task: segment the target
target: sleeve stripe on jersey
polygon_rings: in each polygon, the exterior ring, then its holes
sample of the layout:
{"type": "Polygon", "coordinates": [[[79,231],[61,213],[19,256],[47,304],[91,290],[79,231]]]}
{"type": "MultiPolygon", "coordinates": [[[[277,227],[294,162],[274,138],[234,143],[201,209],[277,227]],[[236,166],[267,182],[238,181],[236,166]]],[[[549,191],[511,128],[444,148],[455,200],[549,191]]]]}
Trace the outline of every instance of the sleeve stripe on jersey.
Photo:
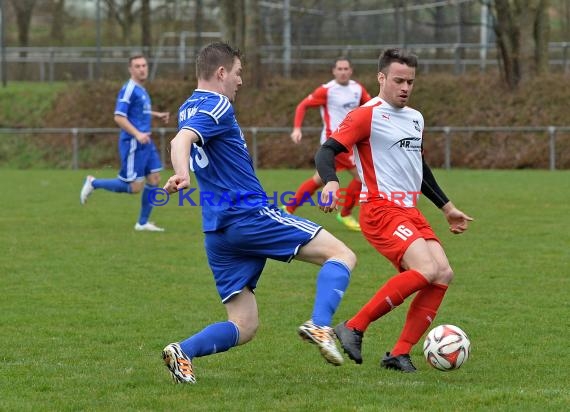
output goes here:
{"type": "Polygon", "coordinates": [[[122,97],[121,97],[120,101],[123,102],[130,103],[130,99],[136,85],[136,84],[133,80],[129,80],[122,97]]]}
{"type": "Polygon", "coordinates": [[[203,137],[199,131],[193,128],[189,127],[183,127],[180,129],[184,129],[189,130],[193,132],[199,137],[200,141],[200,142],[199,146],[203,146],[204,142],[204,141],[203,137]]]}
{"type": "Polygon", "coordinates": [[[211,112],[207,112],[203,111],[202,112],[206,113],[213,117],[217,124],[218,122],[219,124],[219,120],[223,115],[231,106],[231,105],[228,99],[224,97],[220,97],[220,100],[211,112]]]}
{"type": "Polygon", "coordinates": [[[125,117],[127,117],[127,114],[123,112],[119,111],[115,111],[114,114],[117,115],[125,117]]]}

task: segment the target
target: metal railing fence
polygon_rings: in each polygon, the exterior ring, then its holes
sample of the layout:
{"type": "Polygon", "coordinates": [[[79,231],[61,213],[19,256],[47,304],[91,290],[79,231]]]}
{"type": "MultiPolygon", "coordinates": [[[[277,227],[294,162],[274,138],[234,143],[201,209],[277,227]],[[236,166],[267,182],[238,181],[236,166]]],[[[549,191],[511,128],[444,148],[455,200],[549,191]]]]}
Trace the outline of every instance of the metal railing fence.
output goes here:
{"type": "MultiPolygon", "coordinates": [[[[61,80],[93,80],[97,78],[122,78],[126,72],[126,60],[133,50],[140,50],[147,54],[151,70],[150,75],[152,80],[159,73],[160,77],[185,76],[192,72],[197,50],[196,45],[182,44],[175,46],[161,46],[157,48],[139,47],[7,47],[5,51],[5,67],[8,80],[54,81],[61,80]]],[[[292,47],[290,58],[285,60],[283,46],[260,46],[261,64],[268,73],[283,73],[285,66],[291,65],[297,70],[304,72],[311,69],[316,65],[327,67],[336,56],[345,55],[351,58],[354,65],[373,67],[377,62],[378,53],[388,47],[405,46],[396,44],[369,44],[313,45],[306,44],[292,47]]],[[[477,43],[438,43],[434,44],[406,44],[405,47],[417,53],[420,57],[421,70],[428,72],[436,69],[463,75],[470,68],[484,73],[488,68],[497,68],[497,54],[495,45],[488,46],[477,43]]],[[[570,42],[550,42],[549,47],[549,65],[554,70],[570,74],[570,42]]]]}
{"type": "MultiPolygon", "coordinates": [[[[453,145],[454,136],[464,133],[481,133],[488,134],[497,133],[522,135],[526,134],[543,135],[547,148],[548,170],[557,170],[557,135],[561,133],[570,133],[570,126],[541,126],[507,127],[467,126],[463,127],[446,126],[442,127],[426,127],[425,132],[432,136],[436,134],[443,134],[443,142],[440,146],[443,153],[435,153],[436,157],[440,157],[444,160],[438,165],[446,169],[452,169],[453,145]]],[[[116,140],[120,129],[114,128],[0,128],[0,140],[2,136],[25,135],[34,136],[43,135],[55,135],[59,138],[71,137],[71,169],[76,170],[81,168],[80,159],[80,141],[82,137],[96,135],[106,135],[116,140]]],[[[289,139],[290,127],[242,127],[255,167],[258,168],[260,164],[260,135],[274,135],[278,134],[289,139]]],[[[167,140],[174,136],[177,130],[176,128],[154,128],[153,135],[164,165],[170,164],[167,158],[167,140]]],[[[317,135],[322,129],[318,127],[304,127],[303,131],[306,137],[311,133],[317,135]]],[[[271,144],[266,151],[271,151],[275,145],[271,144]]],[[[0,160],[4,157],[0,151],[0,160]]],[[[430,156],[435,155],[432,149],[430,156]]],[[[570,144],[568,150],[570,154],[570,144]]],[[[315,154],[310,152],[310,156],[315,154]]]]}

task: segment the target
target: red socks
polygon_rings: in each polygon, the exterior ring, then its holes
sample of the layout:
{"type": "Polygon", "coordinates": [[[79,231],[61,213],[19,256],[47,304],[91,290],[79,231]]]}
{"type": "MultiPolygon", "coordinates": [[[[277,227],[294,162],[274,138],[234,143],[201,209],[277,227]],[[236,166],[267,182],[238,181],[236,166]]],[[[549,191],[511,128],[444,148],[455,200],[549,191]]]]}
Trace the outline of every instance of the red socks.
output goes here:
{"type": "Polygon", "coordinates": [[[309,199],[321,186],[314,181],[312,177],[302,183],[296,191],[293,205],[286,206],[287,211],[293,214],[297,207],[299,207],[303,201],[307,202],[309,199]]]}
{"type": "Polygon", "coordinates": [[[346,196],[344,200],[344,204],[339,214],[343,217],[350,215],[352,210],[357,202],[359,201],[360,194],[362,187],[362,182],[358,179],[353,178],[346,189],[346,196]]]}
{"type": "Polygon", "coordinates": [[[429,285],[427,279],[417,271],[413,270],[410,270],[399,273],[391,278],[380,288],[372,299],[362,307],[360,311],[351,319],[347,321],[346,326],[362,332],[365,332],[370,323],[376,320],[398,306],[409,296],[415,292],[429,285]]]}
{"type": "Polygon", "coordinates": [[[394,356],[402,354],[408,354],[413,346],[417,343],[424,333],[429,327],[434,319],[448,287],[447,285],[439,284],[430,284],[419,291],[410,305],[404,327],[398,341],[390,353],[394,356]]]}

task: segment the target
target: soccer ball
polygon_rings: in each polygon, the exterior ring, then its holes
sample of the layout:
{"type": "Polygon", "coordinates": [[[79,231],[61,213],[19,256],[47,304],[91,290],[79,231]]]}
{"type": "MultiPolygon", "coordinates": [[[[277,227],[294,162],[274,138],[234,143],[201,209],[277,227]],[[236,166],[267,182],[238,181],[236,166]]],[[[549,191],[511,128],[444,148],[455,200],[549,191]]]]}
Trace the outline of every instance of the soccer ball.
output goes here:
{"type": "Polygon", "coordinates": [[[441,371],[448,371],[457,369],[463,365],[468,358],[470,353],[470,341],[465,332],[455,325],[441,325],[434,328],[429,332],[425,339],[423,347],[424,355],[428,363],[433,367],[441,371]]]}

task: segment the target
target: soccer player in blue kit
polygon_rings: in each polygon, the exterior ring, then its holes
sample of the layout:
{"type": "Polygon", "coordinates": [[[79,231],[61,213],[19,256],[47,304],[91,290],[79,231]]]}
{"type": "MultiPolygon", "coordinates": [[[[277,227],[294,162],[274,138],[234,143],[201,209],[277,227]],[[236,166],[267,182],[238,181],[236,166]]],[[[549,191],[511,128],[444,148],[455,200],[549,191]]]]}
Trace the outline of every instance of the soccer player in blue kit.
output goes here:
{"type": "Polygon", "coordinates": [[[171,142],[171,156],[174,172],[163,188],[171,194],[190,186],[189,170],[194,172],[202,194],[208,193],[208,201],[201,202],[206,254],[222,302],[226,308],[228,320],[211,324],[188,338],[168,345],[163,349],[162,357],[175,383],[196,383],[193,359],[226,351],[235,346],[247,343],[254,337],[259,324],[257,303],[253,292],[268,258],[286,262],[296,259],[322,266],[317,276],[315,297],[312,317],[298,328],[298,333],[304,340],[317,345],[323,357],[332,365],[341,365],[343,359],[335,344],[334,333],[331,327],[332,318],[349,283],[350,274],[356,263],[356,256],[347,246],[320,226],[306,219],[285,213],[269,202],[257,176],[242,133],[236,120],[232,103],[242,82],[242,68],[240,52],[225,43],[217,42],[203,47],[196,60],[197,88],[181,106],[178,113],[178,132],[171,142]]]}
{"type": "Polygon", "coordinates": [[[80,193],[80,203],[85,204],[89,195],[96,189],[104,189],[112,192],[133,194],[142,191],[140,216],[134,228],[138,231],[147,231],[160,232],[165,230],[148,221],[154,205],[150,201],[149,196],[152,190],[156,189],[160,181],[159,173],[163,168],[158,152],[151,138],[151,129],[152,117],[157,117],[165,123],[169,121],[169,113],[152,111],[150,97],[143,85],[148,76],[148,65],[146,59],[143,55],[137,54],[129,58],[129,72],[131,77],[122,87],[118,94],[114,114],[114,120],[121,129],[119,140],[119,149],[121,160],[121,168],[117,178],[111,179],[97,179],[93,176],[87,176],[80,193]]]}

